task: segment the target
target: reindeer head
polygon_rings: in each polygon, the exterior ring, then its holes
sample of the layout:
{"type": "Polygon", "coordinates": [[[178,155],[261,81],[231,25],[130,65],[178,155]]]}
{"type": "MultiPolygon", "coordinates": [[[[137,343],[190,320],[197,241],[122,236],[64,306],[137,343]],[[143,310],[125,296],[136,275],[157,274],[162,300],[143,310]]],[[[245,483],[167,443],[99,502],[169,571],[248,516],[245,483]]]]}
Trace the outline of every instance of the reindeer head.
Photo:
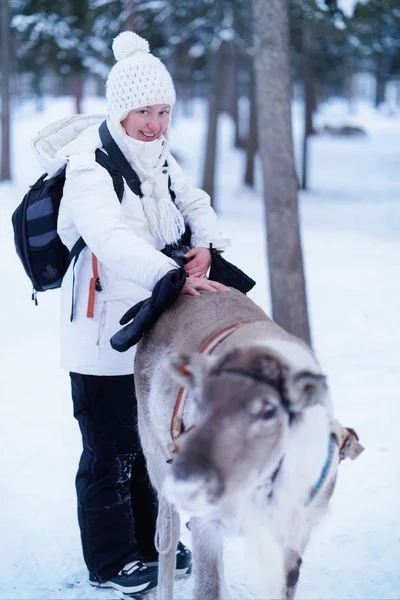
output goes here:
{"type": "Polygon", "coordinates": [[[173,462],[170,476],[166,479],[165,492],[171,501],[179,507],[194,514],[203,514],[211,511],[221,503],[246,489],[253,489],[268,480],[276,470],[284,454],[285,441],[293,418],[300,418],[301,411],[318,401],[325,381],[323,376],[309,373],[291,373],[271,351],[261,347],[250,346],[235,349],[222,358],[217,359],[198,354],[184,355],[171,355],[170,360],[171,373],[183,386],[190,389],[192,402],[195,406],[194,428],[179,441],[180,452],[173,462]]]}

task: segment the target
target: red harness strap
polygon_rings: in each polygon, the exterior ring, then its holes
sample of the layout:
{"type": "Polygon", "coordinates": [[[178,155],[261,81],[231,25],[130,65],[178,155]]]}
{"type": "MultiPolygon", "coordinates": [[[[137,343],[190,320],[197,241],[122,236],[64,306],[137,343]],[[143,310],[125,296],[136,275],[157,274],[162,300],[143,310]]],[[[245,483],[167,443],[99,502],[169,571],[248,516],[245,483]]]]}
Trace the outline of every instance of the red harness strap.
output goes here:
{"type": "MultiPolygon", "coordinates": [[[[183,400],[185,396],[185,388],[181,387],[178,394],[173,413],[170,430],[173,443],[175,443],[178,437],[184,432],[183,417],[183,412],[184,404],[183,400]]],[[[203,354],[211,354],[219,344],[232,334],[238,328],[246,323],[238,323],[227,327],[218,333],[216,334],[203,345],[199,352],[203,354]]],[[[182,372],[185,373],[187,368],[183,364],[182,368],[182,372]]]]}
{"type": "Polygon", "coordinates": [[[99,282],[98,261],[96,256],[92,252],[92,268],[93,276],[90,280],[89,289],[88,301],[87,310],[87,318],[94,318],[94,311],[95,297],[96,287],[98,287],[99,282]]]}

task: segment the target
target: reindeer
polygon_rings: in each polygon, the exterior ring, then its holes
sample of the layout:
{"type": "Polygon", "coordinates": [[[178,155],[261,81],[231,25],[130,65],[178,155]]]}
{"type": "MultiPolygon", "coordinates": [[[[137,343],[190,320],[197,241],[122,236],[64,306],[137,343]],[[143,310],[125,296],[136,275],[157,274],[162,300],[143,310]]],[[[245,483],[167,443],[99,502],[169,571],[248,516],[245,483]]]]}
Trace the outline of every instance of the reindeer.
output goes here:
{"type": "Polygon", "coordinates": [[[221,600],[229,597],[223,574],[222,545],[224,529],[235,532],[249,545],[246,553],[253,568],[251,580],[261,596],[289,600],[294,598],[303,554],[312,528],[326,510],[335,486],[338,464],[346,446],[353,458],[361,451],[352,432],[340,427],[334,420],[326,380],[312,351],[308,346],[279,327],[251,300],[234,289],[229,292],[205,293],[195,297],[183,296],[166,312],[139,344],[135,361],[135,376],[138,404],[139,431],[151,479],[159,494],[158,542],[160,557],[158,593],[160,600],[173,600],[175,553],[180,531],[179,509],[191,515],[194,574],[194,599],[199,600],[221,600]]]}

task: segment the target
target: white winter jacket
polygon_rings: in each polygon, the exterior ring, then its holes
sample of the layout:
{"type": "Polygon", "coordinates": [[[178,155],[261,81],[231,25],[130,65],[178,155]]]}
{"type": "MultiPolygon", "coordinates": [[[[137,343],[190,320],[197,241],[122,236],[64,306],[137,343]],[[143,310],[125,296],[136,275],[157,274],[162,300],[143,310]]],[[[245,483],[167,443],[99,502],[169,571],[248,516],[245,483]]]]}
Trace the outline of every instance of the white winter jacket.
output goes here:
{"type": "MultiPolygon", "coordinates": [[[[34,147],[43,168],[51,175],[67,161],[66,181],[58,221],[58,232],[64,244],[70,249],[81,235],[87,243],[78,260],[74,272],[71,265],[63,280],[61,291],[61,366],[69,371],[95,375],[123,375],[133,373],[134,348],[120,354],[111,348],[109,339],[120,328],[119,320],[126,310],[141,300],[147,298],[158,280],[178,265],[160,252],[163,242],[152,235],[138,195],[137,197],[126,184],[121,204],[116,196],[110,174],[95,161],[95,149],[102,147],[97,128],[104,117],[80,115],[56,122],[39,133],[34,140],[34,147]],[[102,292],[96,292],[94,318],[87,318],[89,283],[92,276],[92,252],[97,256],[102,292]],[[69,320],[73,301],[73,321],[69,320]]],[[[167,193],[169,176],[179,210],[192,231],[192,246],[207,246],[211,243],[218,249],[224,249],[228,242],[222,238],[215,214],[211,207],[208,195],[193,186],[173,157],[168,154],[168,172],[163,173],[167,193]]],[[[129,162],[135,169],[135,160],[140,153],[140,162],[150,168],[157,163],[163,139],[151,142],[137,142],[129,148],[130,156],[123,144],[119,144],[129,162]]]]}

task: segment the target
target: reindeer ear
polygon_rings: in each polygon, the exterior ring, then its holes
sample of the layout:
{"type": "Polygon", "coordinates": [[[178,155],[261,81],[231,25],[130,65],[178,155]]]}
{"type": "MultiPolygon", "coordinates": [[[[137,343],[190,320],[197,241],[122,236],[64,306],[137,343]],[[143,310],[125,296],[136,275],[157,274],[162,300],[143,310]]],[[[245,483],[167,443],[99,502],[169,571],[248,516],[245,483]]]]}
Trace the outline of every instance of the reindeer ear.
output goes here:
{"type": "Polygon", "coordinates": [[[207,356],[197,353],[184,354],[178,353],[172,353],[167,359],[171,376],[179,383],[186,388],[190,389],[195,387],[199,387],[215,361],[207,356]]]}
{"type": "Polygon", "coordinates": [[[290,403],[290,407],[293,412],[299,412],[307,407],[322,403],[325,391],[326,391],[326,377],[322,374],[316,374],[305,371],[303,371],[291,377],[287,383],[287,390],[290,403]]]}
{"type": "Polygon", "coordinates": [[[259,358],[258,365],[262,375],[274,381],[278,381],[284,372],[284,370],[280,362],[277,357],[271,354],[262,354],[259,358]]]}

